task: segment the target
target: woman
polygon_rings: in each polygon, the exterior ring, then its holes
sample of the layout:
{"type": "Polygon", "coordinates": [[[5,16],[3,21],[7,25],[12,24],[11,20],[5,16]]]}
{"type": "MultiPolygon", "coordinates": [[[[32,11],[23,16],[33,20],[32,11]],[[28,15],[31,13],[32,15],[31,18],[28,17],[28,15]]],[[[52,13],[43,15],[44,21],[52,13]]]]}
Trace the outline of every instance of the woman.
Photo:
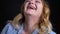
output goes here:
{"type": "Polygon", "coordinates": [[[16,16],[13,21],[10,21],[5,27],[1,33],[2,34],[56,34],[56,33],[52,31],[52,26],[49,20],[50,11],[48,6],[45,0],[25,0],[24,4],[23,4],[21,9],[21,13],[16,16]],[[11,22],[11,23],[10,24],[10,22],[11,22]]]}

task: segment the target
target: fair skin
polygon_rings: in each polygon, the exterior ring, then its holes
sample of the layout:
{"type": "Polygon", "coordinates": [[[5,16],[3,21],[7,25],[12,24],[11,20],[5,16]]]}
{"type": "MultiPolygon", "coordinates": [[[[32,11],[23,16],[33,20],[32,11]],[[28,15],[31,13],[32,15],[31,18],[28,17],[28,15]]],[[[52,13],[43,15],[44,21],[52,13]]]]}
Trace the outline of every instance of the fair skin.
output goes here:
{"type": "Polygon", "coordinates": [[[25,20],[24,27],[22,34],[32,34],[32,33],[34,30],[34,28],[35,30],[37,25],[35,24],[38,24],[38,22],[42,13],[43,7],[42,1],[40,0],[25,0],[24,9],[25,20]],[[35,25],[36,25],[36,26],[35,27],[35,25]]]}

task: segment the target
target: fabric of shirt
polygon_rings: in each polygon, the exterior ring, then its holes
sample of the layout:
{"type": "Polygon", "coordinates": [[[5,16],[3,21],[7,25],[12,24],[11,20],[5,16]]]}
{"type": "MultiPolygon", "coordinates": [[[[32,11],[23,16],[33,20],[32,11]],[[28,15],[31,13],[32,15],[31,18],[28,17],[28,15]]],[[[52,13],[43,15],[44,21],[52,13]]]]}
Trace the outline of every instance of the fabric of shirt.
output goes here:
{"type": "MultiPolygon", "coordinates": [[[[3,29],[1,33],[2,34],[22,34],[23,29],[23,25],[19,25],[19,28],[17,29],[15,29],[11,23],[8,23],[3,29]]],[[[38,33],[37,29],[35,29],[32,34],[38,34],[38,33]]],[[[51,31],[50,34],[57,34],[55,32],[51,31]]]]}

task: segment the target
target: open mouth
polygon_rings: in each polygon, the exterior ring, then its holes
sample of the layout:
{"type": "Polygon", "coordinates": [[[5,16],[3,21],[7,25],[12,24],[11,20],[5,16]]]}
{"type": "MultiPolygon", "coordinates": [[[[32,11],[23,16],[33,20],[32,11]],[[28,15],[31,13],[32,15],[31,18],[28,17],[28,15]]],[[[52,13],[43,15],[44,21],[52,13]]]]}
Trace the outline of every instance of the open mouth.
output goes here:
{"type": "Polygon", "coordinates": [[[36,10],[37,8],[31,5],[28,5],[27,8],[28,9],[36,10]]]}

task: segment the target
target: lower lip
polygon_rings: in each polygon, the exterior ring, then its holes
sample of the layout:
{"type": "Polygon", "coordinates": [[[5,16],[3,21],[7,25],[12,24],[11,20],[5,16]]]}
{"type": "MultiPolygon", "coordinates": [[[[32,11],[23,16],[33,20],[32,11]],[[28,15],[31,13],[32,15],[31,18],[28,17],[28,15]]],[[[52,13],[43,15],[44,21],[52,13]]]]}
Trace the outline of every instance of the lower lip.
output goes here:
{"type": "MultiPolygon", "coordinates": [[[[26,9],[30,9],[32,8],[28,8],[26,9]]],[[[35,10],[37,9],[33,9],[31,10],[35,10]]]]}
{"type": "Polygon", "coordinates": [[[34,9],[27,9],[30,10],[36,10],[34,9]]]}

